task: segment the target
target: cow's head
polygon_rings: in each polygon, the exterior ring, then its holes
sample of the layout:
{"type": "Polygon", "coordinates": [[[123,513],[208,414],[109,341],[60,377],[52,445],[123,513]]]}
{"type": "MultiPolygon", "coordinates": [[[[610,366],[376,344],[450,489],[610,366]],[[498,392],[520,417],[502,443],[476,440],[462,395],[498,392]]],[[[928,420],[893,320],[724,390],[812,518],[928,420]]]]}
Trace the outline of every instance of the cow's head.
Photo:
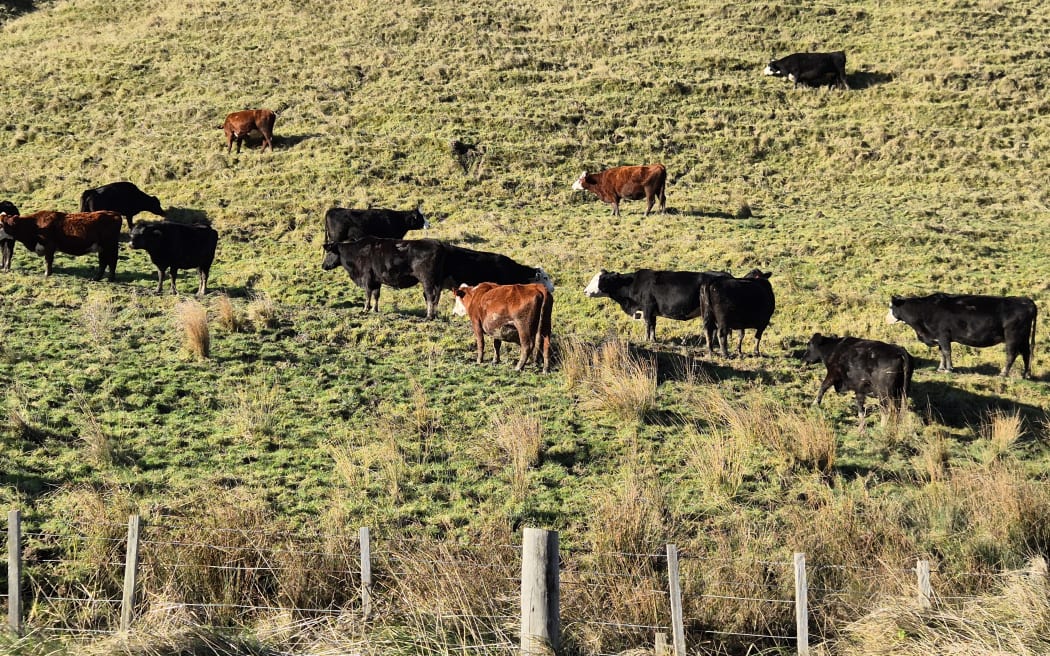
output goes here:
{"type": "Polygon", "coordinates": [[[771,276],[773,272],[763,272],[759,269],[755,268],[757,269],[753,269],[743,276],[743,278],[747,279],[768,280],[771,276]]]}
{"type": "Polygon", "coordinates": [[[336,243],[327,242],[323,246],[325,255],[321,265],[322,270],[331,270],[337,267],[341,264],[341,257],[336,243]]]}
{"type": "Polygon", "coordinates": [[[774,76],[781,77],[785,75],[784,71],[780,67],[779,61],[773,60],[772,59],[762,73],[767,76],[774,76]]]}
{"type": "Polygon", "coordinates": [[[132,228],[130,235],[130,246],[134,249],[144,249],[148,250],[160,243],[163,239],[163,231],[153,222],[140,222],[132,228]]]}
{"type": "Polygon", "coordinates": [[[145,210],[159,216],[166,217],[166,211],[163,209],[159,200],[156,196],[148,196],[145,210]]]}
{"type": "Polygon", "coordinates": [[[825,356],[825,348],[827,344],[833,338],[826,337],[817,331],[811,338],[808,343],[807,348],[801,357],[802,361],[806,363],[811,364],[822,361],[825,356]]]}
{"type": "Polygon", "coordinates": [[[591,280],[585,288],[584,293],[586,296],[594,298],[597,297],[605,297],[609,295],[601,290],[601,282],[603,277],[610,275],[602,268],[591,280]]]}
{"type": "Polygon", "coordinates": [[[456,316],[466,316],[467,314],[466,300],[471,295],[474,290],[474,288],[465,284],[463,284],[453,292],[455,299],[452,313],[456,316]]]}
{"type": "Polygon", "coordinates": [[[421,204],[413,211],[412,216],[411,214],[409,229],[420,229],[427,230],[430,228],[430,224],[421,211],[421,204]]]}
{"type": "Polygon", "coordinates": [[[542,284],[551,294],[555,289],[554,284],[550,276],[546,273],[544,269],[537,267],[534,279],[534,282],[542,284]]]}
{"type": "Polygon", "coordinates": [[[585,190],[584,184],[586,181],[588,174],[585,170],[579,177],[572,186],[572,190],[585,190]]]}
{"type": "Polygon", "coordinates": [[[892,296],[888,312],[886,316],[886,320],[888,324],[892,324],[900,322],[901,320],[897,313],[899,307],[903,301],[902,297],[892,296]]]}

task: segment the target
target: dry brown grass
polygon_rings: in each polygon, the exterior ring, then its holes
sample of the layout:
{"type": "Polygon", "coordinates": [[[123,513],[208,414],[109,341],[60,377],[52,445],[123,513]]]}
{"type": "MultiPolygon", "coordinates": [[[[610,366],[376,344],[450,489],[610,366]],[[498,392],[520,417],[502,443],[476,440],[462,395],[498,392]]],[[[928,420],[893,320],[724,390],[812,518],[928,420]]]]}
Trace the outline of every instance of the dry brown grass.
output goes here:
{"type": "Polygon", "coordinates": [[[184,347],[187,352],[199,359],[207,359],[210,354],[210,333],[207,320],[207,309],[197,300],[184,300],[177,303],[175,310],[178,323],[184,334],[184,347]]]}
{"type": "Polygon", "coordinates": [[[116,307],[112,297],[107,294],[97,293],[91,293],[81,306],[80,315],[81,322],[94,345],[100,348],[105,348],[113,339],[113,324],[116,314],[116,307]]]}
{"type": "Polygon", "coordinates": [[[698,474],[705,494],[710,495],[715,503],[731,500],[738,494],[748,471],[747,460],[751,451],[747,442],[726,433],[715,431],[709,434],[702,434],[694,429],[689,429],[686,440],[689,450],[689,463],[698,474]]]}
{"type": "Polygon", "coordinates": [[[247,309],[248,320],[252,323],[256,330],[269,329],[275,328],[278,323],[278,312],[276,304],[268,294],[259,292],[252,299],[249,303],[247,309]]]}
{"type": "Polygon", "coordinates": [[[226,294],[220,294],[213,300],[212,305],[220,326],[229,332],[238,332],[243,330],[245,321],[226,294]]]}
{"type": "Polygon", "coordinates": [[[1022,417],[1018,411],[1008,412],[1001,410],[994,410],[989,416],[986,422],[982,427],[982,434],[987,439],[988,443],[983,455],[986,464],[996,461],[1007,455],[1014,446],[1024,436],[1024,430],[1022,417]]]}
{"type": "Polygon", "coordinates": [[[277,413],[282,390],[275,380],[270,386],[246,384],[233,389],[225,403],[225,421],[235,436],[250,442],[274,438],[279,419],[277,413]]]}
{"type": "Polygon", "coordinates": [[[655,406],[657,387],[655,363],[640,358],[632,353],[628,343],[612,337],[595,348],[577,341],[567,340],[561,351],[561,368],[567,384],[570,388],[581,387],[585,390],[584,408],[599,409],[610,412],[623,421],[631,422],[640,421],[655,406]]]}
{"type": "Polygon", "coordinates": [[[492,428],[495,444],[501,453],[501,459],[510,465],[513,499],[518,500],[523,499],[528,489],[528,471],[539,462],[544,440],[543,424],[536,416],[515,413],[510,415],[499,415],[494,418],[492,428]]]}
{"type": "Polygon", "coordinates": [[[100,420],[83,394],[76,390],[71,390],[71,396],[80,412],[82,420],[80,439],[85,446],[86,455],[89,461],[98,466],[108,466],[113,464],[114,458],[114,449],[112,441],[104,429],[100,420]]]}

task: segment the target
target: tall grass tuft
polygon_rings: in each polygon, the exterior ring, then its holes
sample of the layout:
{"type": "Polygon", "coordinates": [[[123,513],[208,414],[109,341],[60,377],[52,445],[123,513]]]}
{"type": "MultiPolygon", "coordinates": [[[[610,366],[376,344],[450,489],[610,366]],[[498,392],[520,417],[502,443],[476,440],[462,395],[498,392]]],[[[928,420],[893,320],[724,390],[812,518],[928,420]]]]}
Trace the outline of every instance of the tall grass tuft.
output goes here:
{"type": "Polygon", "coordinates": [[[574,340],[566,340],[561,353],[561,367],[569,388],[582,386],[587,392],[589,397],[585,402],[585,407],[607,410],[621,420],[630,422],[639,421],[655,406],[657,384],[655,363],[638,357],[632,354],[628,343],[617,338],[610,338],[595,348],[574,340]]]}
{"type": "Polygon", "coordinates": [[[272,329],[276,327],[278,323],[278,316],[277,307],[275,303],[268,294],[259,291],[252,299],[248,305],[247,312],[249,321],[252,323],[256,331],[266,329],[272,329]]]}
{"type": "Polygon", "coordinates": [[[88,295],[80,310],[80,316],[81,322],[94,345],[104,348],[113,340],[113,322],[116,315],[116,308],[112,297],[107,294],[93,293],[88,295]]]}
{"type": "Polygon", "coordinates": [[[275,436],[277,426],[279,422],[278,407],[282,392],[276,380],[269,385],[252,384],[249,380],[243,385],[233,389],[225,403],[225,418],[233,433],[249,443],[269,439],[275,436]]]}
{"type": "Polygon", "coordinates": [[[74,389],[70,394],[80,412],[83,420],[80,439],[85,445],[88,459],[97,466],[105,466],[112,465],[114,460],[114,448],[111,440],[104,430],[98,417],[82,393],[74,389]]]}
{"type": "Polygon", "coordinates": [[[184,348],[192,355],[199,359],[207,359],[210,354],[210,333],[207,320],[207,311],[201,303],[195,300],[185,300],[179,302],[175,307],[176,316],[179,324],[184,334],[184,348]]]}
{"type": "Polygon", "coordinates": [[[539,461],[544,439],[542,423],[537,417],[518,413],[507,415],[499,415],[494,419],[493,428],[495,443],[503,454],[503,459],[509,463],[511,471],[511,483],[512,495],[515,500],[523,499],[528,488],[528,473],[539,461]]]}
{"type": "Polygon", "coordinates": [[[1001,410],[994,410],[989,416],[986,422],[982,427],[982,432],[988,443],[984,453],[984,460],[986,464],[1000,459],[1005,456],[1022,437],[1024,433],[1023,421],[1019,411],[1008,412],[1001,410]]]}
{"type": "Polygon", "coordinates": [[[221,294],[216,297],[212,303],[213,309],[217,317],[219,325],[227,331],[233,333],[243,330],[245,321],[234,306],[228,295],[221,294]]]}
{"type": "Polygon", "coordinates": [[[703,493],[710,496],[714,502],[729,501],[735,498],[743,485],[748,468],[746,462],[750,450],[746,441],[721,431],[714,431],[709,434],[703,434],[691,428],[685,442],[689,448],[689,465],[697,472],[703,493]]]}

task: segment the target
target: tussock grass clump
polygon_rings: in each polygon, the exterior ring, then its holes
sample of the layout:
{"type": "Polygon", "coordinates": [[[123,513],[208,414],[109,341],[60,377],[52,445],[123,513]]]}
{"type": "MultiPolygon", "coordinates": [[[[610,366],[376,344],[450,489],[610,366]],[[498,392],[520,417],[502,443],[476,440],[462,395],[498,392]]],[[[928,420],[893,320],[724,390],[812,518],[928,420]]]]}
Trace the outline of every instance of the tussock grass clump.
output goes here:
{"type": "Polygon", "coordinates": [[[87,333],[91,337],[92,343],[103,348],[113,340],[113,322],[116,315],[116,307],[112,297],[108,294],[92,293],[86,299],[80,309],[80,316],[81,322],[87,333]]]}
{"type": "Polygon", "coordinates": [[[542,422],[535,416],[517,413],[508,415],[499,415],[495,417],[492,428],[496,445],[501,452],[503,460],[509,463],[511,470],[511,487],[514,500],[522,500],[528,488],[528,471],[539,462],[544,439],[542,422]]]}
{"type": "Polygon", "coordinates": [[[986,464],[1004,457],[1024,435],[1023,419],[1018,411],[1009,412],[1001,410],[994,410],[988,417],[987,421],[982,427],[982,432],[988,443],[984,453],[984,460],[986,464]]]}
{"type": "Polygon", "coordinates": [[[632,353],[628,343],[617,338],[611,338],[595,348],[569,339],[562,350],[562,370],[570,387],[583,386],[591,397],[584,402],[586,408],[607,410],[623,421],[640,421],[655,406],[657,386],[655,361],[644,360],[632,353]]]}
{"type": "Polygon", "coordinates": [[[237,311],[228,295],[224,294],[220,294],[213,300],[212,305],[220,326],[229,332],[239,332],[244,329],[245,321],[241,314],[237,311]]]}
{"type": "Polygon", "coordinates": [[[179,302],[175,307],[177,321],[184,334],[184,347],[187,352],[199,359],[207,359],[210,354],[210,333],[207,320],[207,310],[202,304],[195,300],[185,300],[179,302]]]}
{"type": "Polygon", "coordinates": [[[699,476],[700,484],[705,495],[709,495],[715,500],[732,500],[741,489],[748,471],[747,460],[750,450],[748,442],[718,430],[706,435],[692,429],[686,439],[689,449],[689,463],[699,476]]]}
{"type": "Polygon", "coordinates": [[[82,422],[80,439],[84,444],[88,460],[99,466],[112,465],[114,460],[114,448],[111,440],[104,429],[97,415],[81,392],[73,389],[70,394],[81,414],[82,422]]]}
{"type": "Polygon", "coordinates": [[[246,441],[252,442],[269,439],[275,436],[279,418],[277,412],[282,391],[275,380],[269,385],[262,385],[247,383],[232,390],[225,404],[225,417],[234,434],[246,441]]]}
{"type": "Polygon", "coordinates": [[[278,324],[278,311],[275,303],[270,296],[264,293],[258,293],[252,299],[248,305],[247,310],[248,319],[254,326],[256,331],[266,329],[274,329],[278,324]]]}

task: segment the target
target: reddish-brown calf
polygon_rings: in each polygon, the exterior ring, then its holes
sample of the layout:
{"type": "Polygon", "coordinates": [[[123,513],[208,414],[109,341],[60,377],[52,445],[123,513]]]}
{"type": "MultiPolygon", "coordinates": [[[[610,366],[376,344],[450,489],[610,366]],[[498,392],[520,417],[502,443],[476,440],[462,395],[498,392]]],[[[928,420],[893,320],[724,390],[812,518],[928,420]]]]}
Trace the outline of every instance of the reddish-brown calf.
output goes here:
{"type": "Polygon", "coordinates": [[[542,349],[543,359],[542,372],[548,372],[550,363],[551,319],[553,300],[551,292],[541,283],[498,285],[486,282],[472,287],[464,285],[455,290],[456,304],[452,313],[470,318],[477,345],[477,361],[480,365],[483,359],[485,333],[493,337],[495,353],[493,364],[499,363],[501,342],[515,339],[519,342],[521,351],[516,370],[521,371],[534,351],[538,362],[542,349]]]}
{"type": "Polygon", "coordinates": [[[666,208],[665,186],[666,182],[666,169],[661,163],[645,166],[624,166],[607,169],[596,173],[583,173],[573,185],[574,190],[588,190],[594,193],[603,201],[612,205],[614,216],[619,216],[619,200],[637,200],[645,198],[647,202],[645,216],[649,215],[658,197],[662,214],[666,208]]]}
{"type": "Polygon", "coordinates": [[[223,126],[228,146],[227,153],[231,151],[234,140],[236,140],[238,154],[240,150],[242,141],[254,130],[258,131],[263,138],[262,152],[269,146],[273,151],[272,140],[273,127],[276,120],[276,114],[270,109],[251,109],[231,113],[226,116],[223,126]]]}
{"type": "Polygon", "coordinates": [[[43,211],[19,216],[0,214],[0,232],[20,242],[30,250],[45,258],[45,276],[51,276],[55,252],[60,252],[76,256],[97,252],[99,256],[99,270],[94,280],[101,280],[106,268],[110,271],[109,280],[114,281],[118,252],[120,231],[123,219],[120,214],[112,211],[103,211],[69,214],[53,211],[43,211]]]}

